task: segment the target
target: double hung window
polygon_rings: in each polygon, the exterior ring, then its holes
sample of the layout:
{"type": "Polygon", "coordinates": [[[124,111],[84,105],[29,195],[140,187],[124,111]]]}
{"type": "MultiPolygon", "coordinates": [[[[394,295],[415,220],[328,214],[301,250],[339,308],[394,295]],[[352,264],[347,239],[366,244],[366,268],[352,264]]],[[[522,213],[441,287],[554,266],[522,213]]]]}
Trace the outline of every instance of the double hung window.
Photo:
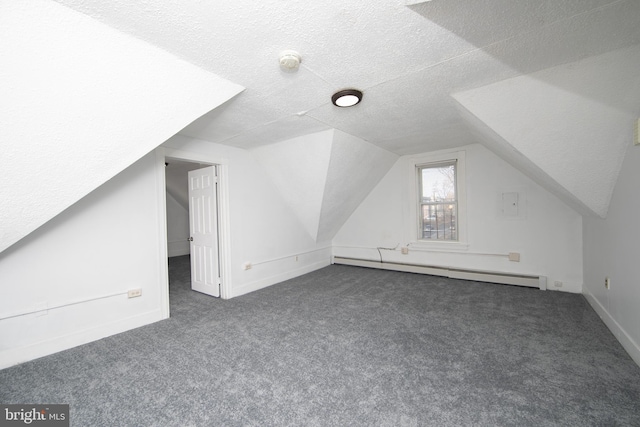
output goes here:
{"type": "Polygon", "coordinates": [[[447,161],[416,165],[418,185],[418,239],[426,241],[459,241],[458,218],[458,208],[457,173],[458,163],[457,159],[447,161]]]}

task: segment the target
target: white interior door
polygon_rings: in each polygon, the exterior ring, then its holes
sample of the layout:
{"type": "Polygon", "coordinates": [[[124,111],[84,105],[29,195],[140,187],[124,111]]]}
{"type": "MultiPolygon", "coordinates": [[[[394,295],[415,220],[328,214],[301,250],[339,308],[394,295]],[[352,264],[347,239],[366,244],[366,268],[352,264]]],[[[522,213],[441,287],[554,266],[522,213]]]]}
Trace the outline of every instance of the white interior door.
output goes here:
{"type": "Polygon", "coordinates": [[[219,276],[217,202],[217,178],[215,165],[188,172],[189,188],[190,255],[191,263],[191,275],[192,289],[216,297],[220,296],[219,276]]]}

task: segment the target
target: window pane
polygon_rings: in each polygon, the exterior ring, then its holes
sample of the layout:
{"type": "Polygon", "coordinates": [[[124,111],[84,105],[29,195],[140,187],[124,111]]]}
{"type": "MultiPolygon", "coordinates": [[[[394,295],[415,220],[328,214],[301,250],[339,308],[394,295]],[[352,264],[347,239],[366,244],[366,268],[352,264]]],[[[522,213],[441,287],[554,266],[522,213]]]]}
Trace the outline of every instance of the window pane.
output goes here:
{"type": "Polygon", "coordinates": [[[424,167],[421,168],[422,182],[422,197],[432,202],[443,201],[456,201],[455,186],[455,165],[452,164],[444,166],[424,167]]]}
{"type": "Polygon", "coordinates": [[[419,235],[422,239],[437,240],[458,240],[456,223],[457,217],[456,172],[456,165],[451,163],[431,166],[423,166],[418,169],[420,180],[420,192],[419,196],[421,209],[420,216],[420,226],[419,235]]]}

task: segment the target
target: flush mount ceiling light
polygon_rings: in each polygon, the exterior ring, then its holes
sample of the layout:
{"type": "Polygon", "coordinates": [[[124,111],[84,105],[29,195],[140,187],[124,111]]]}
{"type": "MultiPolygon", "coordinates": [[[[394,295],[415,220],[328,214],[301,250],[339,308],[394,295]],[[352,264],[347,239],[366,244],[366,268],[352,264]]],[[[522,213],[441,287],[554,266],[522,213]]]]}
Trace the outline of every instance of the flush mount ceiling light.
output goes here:
{"type": "Polygon", "coordinates": [[[362,100],[363,94],[360,90],[354,89],[347,89],[336,92],[331,99],[333,104],[339,107],[349,107],[353,106],[357,104],[362,100]]]}

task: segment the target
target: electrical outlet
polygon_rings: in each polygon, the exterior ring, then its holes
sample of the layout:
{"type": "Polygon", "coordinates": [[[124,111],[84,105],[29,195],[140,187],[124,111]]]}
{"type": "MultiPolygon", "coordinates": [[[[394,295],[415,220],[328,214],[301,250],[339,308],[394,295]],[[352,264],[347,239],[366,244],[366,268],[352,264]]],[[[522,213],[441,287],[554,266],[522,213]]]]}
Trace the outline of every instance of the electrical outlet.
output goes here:
{"type": "Polygon", "coordinates": [[[605,287],[606,289],[610,289],[611,282],[609,277],[606,277],[605,280],[605,287]]]}
{"type": "Polygon", "coordinates": [[[132,289],[127,292],[128,298],[132,298],[139,297],[142,295],[142,289],[140,288],[136,288],[138,289],[132,289]]]}
{"type": "Polygon", "coordinates": [[[243,265],[243,269],[245,270],[249,270],[253,267],[252,266],[251,262],[245,262],[243,265]]]}
{"type": "Polygon", "coordinates": [[[409,248],[405,246],[406,247],[401,247],[401,254],[405,255],[409,253],[409,248]]]}
{"type": "Polygon", "coordinates": [[[563,282],[559,281],[554,281],[554,286],[559,288],[563,286],[563,282]]]}

